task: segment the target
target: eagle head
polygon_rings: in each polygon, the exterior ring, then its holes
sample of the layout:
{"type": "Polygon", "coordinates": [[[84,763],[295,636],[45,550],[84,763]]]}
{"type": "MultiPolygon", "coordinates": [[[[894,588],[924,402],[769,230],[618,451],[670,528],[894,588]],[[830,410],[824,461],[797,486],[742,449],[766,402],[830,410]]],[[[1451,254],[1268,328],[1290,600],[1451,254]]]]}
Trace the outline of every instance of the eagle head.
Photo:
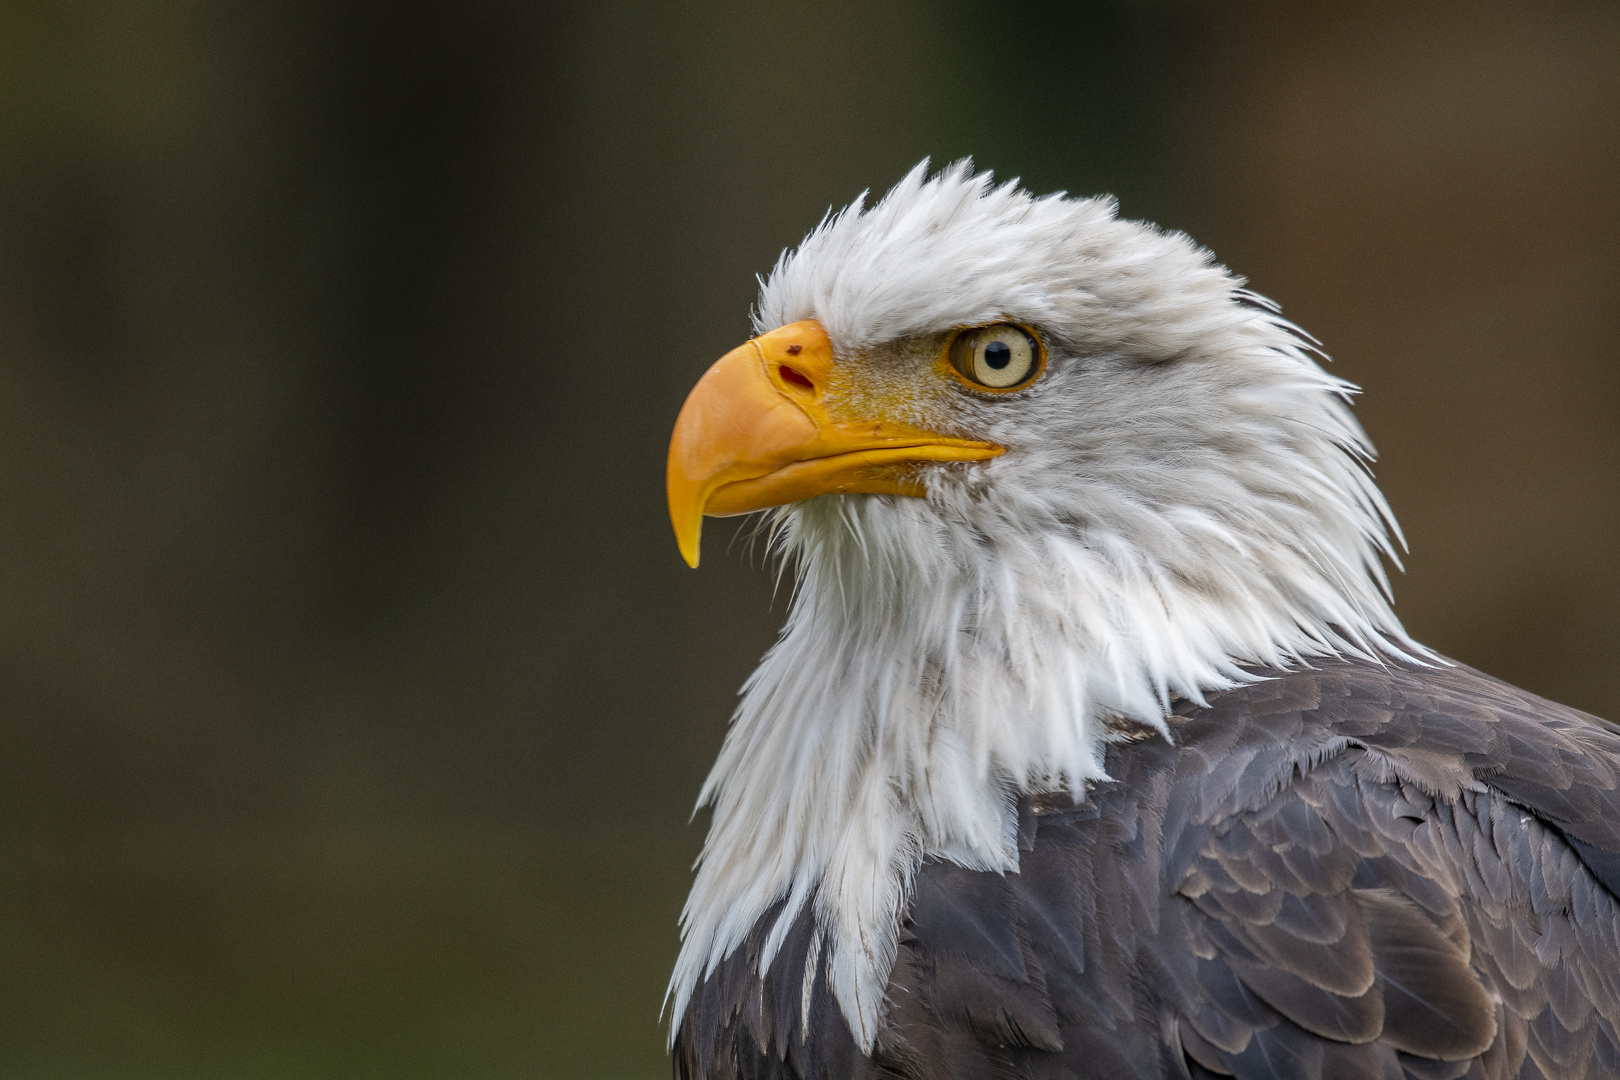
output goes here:
{"type": "Polygon", "coordinates": [[[782,637],[750,680],[703,799],[716,807],[708,845],[685,916],[685,944],[673,987],[677,1016],[691,987],[777,902],[783,928],[807,902],[816,904],[833,989],[863,1040],[873,1031],[909,876],[924,856],[995,870],[1018,865],[1010,797],[1029,790],[1074,790],[1102,776],[1102,747],[1126,725],[1160,729],[1172,702],[1245,681],[1247,665],[1284,666],[1308,655],[1416,650],[1391,612],[1381,558],[1395,559],[1396,525],[1367,468],[1372,451],[1347,404],[1355,388],[1323,371],[1315,342],[1184,235],[1118,218],[1113,200],[1032,196],[959,163],[931,177],[924,161],[883,198],[829,216],[762,281],[754,338],[716,362],[694,388],[677,420],[668,463],[669,507],[682,554],[697,565],[702,517],[771,510],[776,541],[795,566],[799,586],[782,637]]]}

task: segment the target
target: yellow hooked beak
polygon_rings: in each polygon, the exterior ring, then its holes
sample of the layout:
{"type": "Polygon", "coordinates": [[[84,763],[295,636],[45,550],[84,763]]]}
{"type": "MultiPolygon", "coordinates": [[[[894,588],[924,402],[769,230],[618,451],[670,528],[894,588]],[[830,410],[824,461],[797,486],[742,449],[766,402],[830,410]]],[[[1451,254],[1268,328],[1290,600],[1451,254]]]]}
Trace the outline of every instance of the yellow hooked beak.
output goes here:
{"type": "Polygon", "coordinates": [[[1004,452],[997,444],[951,438],[884,419],[829,417],[824,402],[834,361],[830,340],[818,320],[792,323],[747,342],[713,364],[690,393],[677,419],[669,451],[666,482],[670,512],[680,552],[690,567],[698,566],[702,516],[732,516],[825,494],[857,492],[921,496],[927,493],[915,475],[918,463],[984,460],[1004,452]]]}

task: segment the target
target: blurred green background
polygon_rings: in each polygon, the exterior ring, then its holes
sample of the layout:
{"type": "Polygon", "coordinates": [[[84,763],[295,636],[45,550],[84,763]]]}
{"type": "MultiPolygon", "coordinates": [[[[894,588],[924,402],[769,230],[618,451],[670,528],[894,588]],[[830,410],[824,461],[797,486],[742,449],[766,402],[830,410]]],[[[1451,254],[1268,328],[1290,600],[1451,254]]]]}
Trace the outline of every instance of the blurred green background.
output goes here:
{"type": "Polygon", "coordinates": [[[661,490],[664,439],[685,391],[706,365],[745,337],[754,278],[834,205],[890,184],[918,159],[965,156],[1041,191],[1115,192],[1126,214],[1189,230],[1327,343],[1340,373],[1367,386],[1360,413],[1384,455],[1378,471],[1412,543],[1397,608],[1424,641],[1531,689],[1613,716],[1620,672],[1620,4],[1595,3],[917,2],[543,4],[438,0],[26,2],[0,1],[0,1076],[21,1078],[654,1077],[666,1074],[658,1009],[701,822],[685,824],[739,685],[782,617],[768,575],[712,525],[703,570],[685,570],[668,535],[661,490]]]}

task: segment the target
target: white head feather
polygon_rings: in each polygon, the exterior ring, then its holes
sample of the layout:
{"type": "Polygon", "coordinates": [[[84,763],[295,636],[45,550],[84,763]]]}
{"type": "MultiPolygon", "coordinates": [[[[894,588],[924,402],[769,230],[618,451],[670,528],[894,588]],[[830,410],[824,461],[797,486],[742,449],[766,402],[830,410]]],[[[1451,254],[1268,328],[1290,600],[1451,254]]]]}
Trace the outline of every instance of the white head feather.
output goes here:
{"type": "Polygon", "coordinates": [[[694,988],[774,904],[786,900],[761,962],[768,966],[790,923],[811,902],[820,932],[804,994],[819,962],[861,1047],[873,1045],[911,878],[924,857],[1000,872],[1017,870],[1015,799],[1019,792],[1074,790],[1100,778],[1111,717],[1166,730],[1170,702],[1252,679],[1239,665],[1285,666],[1304,657],[1343,653],[1422,654],[1391,611],[1380,555],[1394,559],[1395,522],[1366,469],[1372,451],[1346,403],[1354,387],[1323,372],[1309,338],[1183,235],[1117,219],[1111,199],[1036,198],[959,163],[929,179],[924,161],[870,210],[860,201],[825,221],[764,280],[755,324],[761,332],[805,318],[821,320],[839,363],[880,384],[926,363],[954,328],[1008,320],[1038,328],[1048,349],[1048,372],[1026,391],[994,399],[959,393],[917,406],[934,429],[997,442],[1008,452],[984,464],[927,466],[928,497],[824,496],[776,511],[779,543],[796,568],[798,587],[783,634],[745,685],[732,727],[699,801],[714,806],[713,823],[683,919],[683,946],[670,989],[677,1026],[694,988]]]}

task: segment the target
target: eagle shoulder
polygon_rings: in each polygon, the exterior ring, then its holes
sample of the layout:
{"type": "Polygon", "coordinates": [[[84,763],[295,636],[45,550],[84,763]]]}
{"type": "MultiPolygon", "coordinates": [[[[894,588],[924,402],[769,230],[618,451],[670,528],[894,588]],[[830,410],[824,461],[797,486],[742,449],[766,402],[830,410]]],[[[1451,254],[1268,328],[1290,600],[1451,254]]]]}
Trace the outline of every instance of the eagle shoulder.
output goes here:
{"type": "Polygon", "coordinates": [[[1560,1077],[1620,1076],[1620,728],[1460,667],[1418,667],[1332,659],[1177,707],[1172,738],[1119,744],[1109,749],[1108,776],[1077,805],[1065,794],[1020,799],[1020,872],[1003,876],[930,860],[918,869],[888,987],[889,1011],[872,1057],[860,1055],[819,968],[812,915],[803,913],[762,979],[757,961],[774,912],[700,986],[676,1036],[677,1074],[693,1078],[1058,1076],[1167,1078],[1560,1077]]]}

